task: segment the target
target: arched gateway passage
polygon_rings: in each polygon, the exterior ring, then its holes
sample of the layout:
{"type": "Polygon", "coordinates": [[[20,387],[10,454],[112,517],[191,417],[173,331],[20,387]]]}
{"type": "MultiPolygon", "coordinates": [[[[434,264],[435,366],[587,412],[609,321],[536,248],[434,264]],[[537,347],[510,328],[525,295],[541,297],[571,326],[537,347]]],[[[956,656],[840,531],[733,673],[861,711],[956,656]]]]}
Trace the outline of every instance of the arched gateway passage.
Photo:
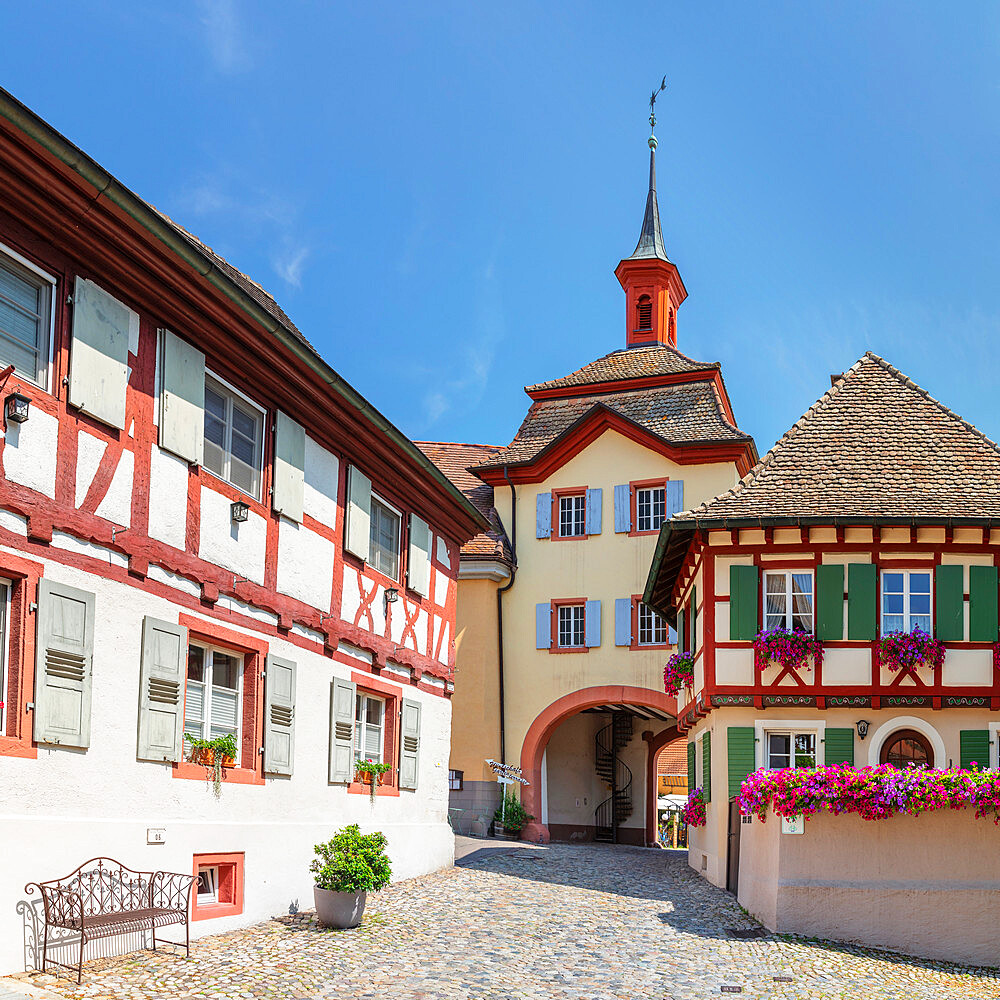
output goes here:
{"type": "MultiPolygon", "coordinates": [[[[642,795],[645,806],[645,843],[654,843],[656,814],[655,806],[656,782],[654,773],[656,752],[678,734],[675,727],[676,701],[664,693],[642,687],[611,685],[602,685],[579,690],[558,699],[541,712],[530,725],[522,745],[520,765],[530,784],[521,788],[521,798],[526,810],[537,818],[524,829],[522,836],[527,840],[546,843],[550,840],[549,826],[544,823],[542,765],[543,757],[553,735],[560,726],[575,716],[599,710],[611,714],[631,714],[637,733],[646,741],[647,749],[640,770],[632,769],[636,794],[642,795]]],[[[594,741],[580,748],[580,753],[601,754],[594,741]]],[[[550,772],[547,776],[549,785],[560,778],[550,772]]]]}

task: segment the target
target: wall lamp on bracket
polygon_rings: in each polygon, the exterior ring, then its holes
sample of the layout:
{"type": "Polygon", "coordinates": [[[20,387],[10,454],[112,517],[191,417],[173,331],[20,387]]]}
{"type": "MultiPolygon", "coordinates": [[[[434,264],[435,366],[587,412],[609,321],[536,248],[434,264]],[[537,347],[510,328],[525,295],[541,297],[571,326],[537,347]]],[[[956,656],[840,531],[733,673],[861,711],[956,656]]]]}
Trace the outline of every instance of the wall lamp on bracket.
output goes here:
{"type": "Polygon", "coordinates": [[[231,504],[231,518],[234,523],[242,523],[248,521],[249,507],[247,503],[240,501],[236,501],[231,504]]]}
{"type": "Polygon", "coordinates": [[[386,607],[390,604],[396,602],[398,598],[398,589],[394,587],[385,588],[384,595],[384,604],[386,607]]]}
{"type": "Polygon", "coordinates": [[[866,737],[868,733],[870,722],[866,720],[858,720],[856,724],[857,731],[860,738],[863,741],[866,737]]]}
{"type": "Polygon", "coordinates": [[[30,402],[29,398],[19,393],[15,392],[8,395],[5,400],[4,410],[7,421],[18,423],[22,423],[28,420],[30,408],[30,402]]]}

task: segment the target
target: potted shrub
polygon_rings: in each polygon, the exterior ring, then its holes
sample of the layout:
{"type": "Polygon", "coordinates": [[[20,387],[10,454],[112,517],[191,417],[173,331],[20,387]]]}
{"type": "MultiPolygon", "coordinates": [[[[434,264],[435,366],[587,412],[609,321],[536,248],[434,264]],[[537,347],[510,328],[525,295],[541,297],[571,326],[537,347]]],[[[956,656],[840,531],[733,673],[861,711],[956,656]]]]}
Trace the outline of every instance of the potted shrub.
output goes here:
{"type": "Polygon", "coordinates": [[[355,777],[357,781],[369,785],[370,798],[373,803],[376,795],[376,786],[383,784],[385,774],[391,770],[391,765],[387,763],[381,763],[366,759],[355,762],[355,777]]]}
{"type": "Polygon", "coordinates": [[[494,824],[502,828],[507,838],[516,840],[520,838],[521,833],[524,828],[534,817],[528,814],[519,800],[509,789],[505,794],[503,801],[494,814],[494,824]]]}
{"type": "Polygon", "coordinates": [[[385,851],[387,839],[380,831],[362,835],[357,824],[352,824],[337,832],[330,841],[315,846],[316,857],[309,866],[315,877],[314,895],[317,918],[323,925],[342,929],[356,927],[361,921],[368,891],[379,891],[389,884],[391,873],[390,861],[385,851]]]}
{"type": "Polygon", "coordinates": [[[235,735],[227,734],[210,740],[200,739],[185,733],[185,738],[191,743],[191,750],[189,759],[193,762],[213,769],[213,791],[217,798],[221,794],[222,780],[222,767],[235,767],[238,750],[235,735]]]}

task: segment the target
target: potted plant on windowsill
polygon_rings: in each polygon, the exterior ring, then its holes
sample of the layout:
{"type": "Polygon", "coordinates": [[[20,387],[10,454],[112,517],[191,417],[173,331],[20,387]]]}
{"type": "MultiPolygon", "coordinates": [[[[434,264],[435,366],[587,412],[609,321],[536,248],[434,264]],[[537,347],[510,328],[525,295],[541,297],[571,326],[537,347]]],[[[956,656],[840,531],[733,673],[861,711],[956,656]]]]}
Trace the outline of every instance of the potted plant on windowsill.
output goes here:
{"type": "Polygon", "coordinates": [[[495,826],[503,829],[504,833],[501,838],[511,840],[519,840],[523,829],[534,817],[526,811],[520,801],[511,791],[507,791],[501,804],[494,813],[494,822],[495,826]]]}
{"type": "Polygon", "coordinates": [[[385,774],[391,770],[391,765],[387,763],[381,763],[366,759],[355,762],[355,776],[356,780],[369,786],[371,802],[374,802],[376,794],[376,787],[384,782],[385,774]]]}
{"type": "Polygon", "coordinates": [[[212,769],[213,773],[213,791],[217,798],[221,795],[223,767],[235,767],[238,750],[235,735],[228,734],[209,740],[197,738],[185,733],[185,738],[191,743],[190,761],[212,769]]]}
{"type": "Polygon", "coordinates": [[[317,918],[325,926],[343,929],[355,927],[361,922],[368,891],[379,891],[390,883],[391,863],[386,853],[387,839],[380,831],[362,835],[357,824],[352,824],[337,832],[330,841],[315,846],[316,858],[311,862],[310,869],[315,876],[314,895],[317,918]]]}

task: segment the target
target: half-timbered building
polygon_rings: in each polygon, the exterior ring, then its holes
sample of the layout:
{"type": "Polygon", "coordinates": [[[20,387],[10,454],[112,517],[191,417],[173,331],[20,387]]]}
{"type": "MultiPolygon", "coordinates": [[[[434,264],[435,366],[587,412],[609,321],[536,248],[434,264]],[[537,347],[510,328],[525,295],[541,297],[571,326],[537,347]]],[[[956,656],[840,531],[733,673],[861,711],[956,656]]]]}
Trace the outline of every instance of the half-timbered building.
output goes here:
{"type": "Polygon", "coordinates": [[[190,872],[199,877],[192,905],[195,936],[311,905],[313,846],[350,821],[386,832],[396,876],[409,876],[450,864],[454,850],[446,812],[457,572],[460,546],[487,523],[431,461],[332,369],[267,292],[136,195],[7,93],[0,91],[0,375],[4,412],[0,459],[0,819],[0,970],[14,971],[32,956],[39,925],[35,906],[17,907],[26,881],[61,876],[95,855],[111,856],[136,869],[190,872]],[[238,750],[213,789],[214,768],[190,760],[191,743],[232,736],[238,750]],[[391,765],[372,801],[354,766],[361,756],[391,765]]]}

